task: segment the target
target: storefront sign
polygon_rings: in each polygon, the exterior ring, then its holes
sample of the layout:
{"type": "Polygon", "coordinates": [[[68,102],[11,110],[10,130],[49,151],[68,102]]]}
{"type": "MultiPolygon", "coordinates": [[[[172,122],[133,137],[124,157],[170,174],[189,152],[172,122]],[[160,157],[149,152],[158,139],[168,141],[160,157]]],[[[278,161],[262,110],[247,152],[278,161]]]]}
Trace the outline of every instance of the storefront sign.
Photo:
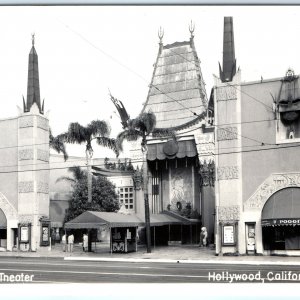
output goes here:
{"type": "Polygon", "coordinates": [[[222,244],[225,246],[231,246],[235,245],[235,226],[233,225],[223,225],[222,229],[222,244]]]}
{"type": "Polygon", "coordinates": [[[287,219],[272,219],[262,220],[261,222],[262,226],[272,226],[289,225],[300,225],[300,219],[298,218],[294,218],[290,219],[286,218],[287,219]]]}

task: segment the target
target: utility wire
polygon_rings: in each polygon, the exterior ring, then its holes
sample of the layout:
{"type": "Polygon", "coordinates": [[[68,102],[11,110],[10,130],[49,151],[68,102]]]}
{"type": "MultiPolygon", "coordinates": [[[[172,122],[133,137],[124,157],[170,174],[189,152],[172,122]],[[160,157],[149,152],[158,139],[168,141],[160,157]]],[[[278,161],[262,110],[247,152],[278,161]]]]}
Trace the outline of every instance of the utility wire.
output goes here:
{"type": "MultiPolygon", "coordinates": [[[[263,151],[274,150],[288,149],[295,148],[299,148],[299,143],[296,144],[298,145],[289,145],[277,147],[268,147],[256,149],[250,149],[235,151],[212,153],[212,155],[216,156],[234,154],[247,153],[263,151]]],[[[61,170],[65,170],[76,166],[66,166],[64,167],[53,167],[34,169],[20,170],[0,171],[0,175],[1,174],[20,173],[38,171],[44,171],[61,170]]],[[[131,163],[142,163],[144,159],[131,159],[131,163]]],[[[98,164],[91,164],[91,166],[105,167],[105,164],[100,164],[96,163],[98,164]]],[[[194,151],[187,151],[187,153],[194,153],[194,151]]],[[[79,167],[86,168],[87,168],[87,166],[81,166],[79,167]]],[[[14,166],[17,167],[21,167],[18,165],[14,166]]],[[[4,167],[5,166],[0,166],[0,168],[4,167]]],[[[213,152],[216,149],[212,149],[213,152]]],[[[254,146],[248,146],[251,147],[256,147],[254,146]]],[[[208,155],[202,155],[205,156],[210,156],[208,155]]],[[[112,161],[113,163],[116,161],[112,161]]],[[[29,163],[28,166],[30,165],[29,163]]]]}
{"type": "MultiPolygon", "coordinates": [[[[266,119],[265,120],[247,121],[241,122],[225,123],[217,125],[219,126],[237,125],[242,124],[248,124],[264,122],[276,121],[276,119],[270,120],[271,119],[266,119]]],[[[50,144],[48,143],[35,143],[33,144],[17,145],[0,147],[0,150],[9,149],[21,148],[37,146],[44,145],[50,144]]],[[[183,132],[186,133],[191,132],[197,129],[199,129],[203,126],[199,126],[199,127],[183,132]]],[[[212,125],[215,126],[217,126],[216,125],[212,125]]],[[[41,150],[43,150],[42,148],[41,150]]]]}
{"type": "MultiPolygon", "coordinates": [[[[148,81],[142,76],[109,54],[101,49],[97,46],[91,42],[81,34],[73,29],[62,21],[58,20],[61,24],[62,24],[68,29],[78,36],[91,46],[102,53],[103,54],[122,66],[124,68],[128,70],[136,75],[140,78],[147,83],[148,81]]],[[[189,111],[194,115],[199,117],[200,115],[190,109],[174,98],[170,96],[164,92],[156,86],[151,83],[149,86],[154,88],[158,91],[163,94],[167,97],[176,102],[180,105],[185,109],[189,111]]],[[[229,83],[226,83],[228,86],[233,87],[237,90],[245,94],[249,97],[270,109],[273,111],[273,109],[259,100],[252,96],[239,89],[234,85],[230,85],[229,83]]],[[[263,145],[267,143],[260,141],[259,141],[255,139],[244,136],[236,133],[238,135],[246,139],[248,139],[254,141],[263,145]]],[[[175,52],[171,49],[168,49],[172,52],[184,58],[186,61],[191,62],[183,56],[182,55],[175,52]]],[[[222,128],[222,129],[226,130],[230,132],[228,129],[222,128]]],[[[217,127],[219,126],[215,125],[213,126],[217,127]]],[[[201,105],[199,106],[203,106],[205,105],[201,105]]]]}

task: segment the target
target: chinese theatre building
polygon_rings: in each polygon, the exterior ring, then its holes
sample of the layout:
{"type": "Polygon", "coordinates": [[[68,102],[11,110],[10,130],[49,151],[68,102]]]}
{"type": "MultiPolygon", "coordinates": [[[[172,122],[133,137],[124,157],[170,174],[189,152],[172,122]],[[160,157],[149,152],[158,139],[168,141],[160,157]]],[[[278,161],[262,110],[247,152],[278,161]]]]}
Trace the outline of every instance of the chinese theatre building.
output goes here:
{"type": "Polygon", "coordinates": [[[17,117],[0,120],[0,138],[1,142],[0,157],[0,250],[8,250],[35,251],[42,246],[49,246],[49,231],[50,227],[49,214],[49,129],[48,120],[44,113],[44,106],[40,100],[38,61],[38,57],[34,45],[34,36],[29,57],[28,81],[27,90],[27,99],[23,101],[24,107],[17,117]]]}
{"type": "Polygon", "coordinates": [[[271,79],[252,82],[241,82],[241,70],[236,71],[232,17],[224,17],[224,35],[223,68],[220,67],[220,78],[216,78],[214,90],[216,139],[216,168],[217,172],[215,185],[216,193],[216,253],[221,255],[226,253],[249,254],[286,254],[291,255],[300,253],[300,162],[297,158],[300,154],[300,83],[299,79],[290,68],[282,78],[271,79]]]}
{"type": "MultiPolygon", "coordinates": [[[[149,197],[150,213],[157,214],[164,212],[170,215],[180,215],[186,218],[198,220],[198,224],[207,227],[209,240],[213,244],[214,236],[215,207],[214,194],[214,130],[212,126],[213,118],[213,99],[209,101],[206,94],[204,82],[194,42],[194,29],[192,24],[190,30],[191,35],[189,40],[166,45],[162,43],[163,33],[159,33],[160,40],[158,53],[146,102],[141,112],[153,112],[156,117],[156,128],[172,130],[176,133],[177,140],[151,137],[147,140],[147,159],[149,174],[149,197]]],[[[132,143],[133,147],[129,153],[133,163],[143,160],[139,142],[132,143]]],[[[199,241],[200,230],[196,233],[194,229],[195,238],[194,242],[199,241]]],[[[179,235],[181,230],[179,226],[178,231],[179,235]]]]}

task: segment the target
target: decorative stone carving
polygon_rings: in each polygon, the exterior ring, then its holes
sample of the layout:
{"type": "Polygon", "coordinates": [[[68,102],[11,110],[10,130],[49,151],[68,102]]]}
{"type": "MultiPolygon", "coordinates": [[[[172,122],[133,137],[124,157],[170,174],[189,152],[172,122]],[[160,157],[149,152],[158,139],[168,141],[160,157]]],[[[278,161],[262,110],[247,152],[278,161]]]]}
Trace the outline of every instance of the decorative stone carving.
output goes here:
{"type": "Polygon", "coordinates": [[[44,130],[48,130],[49,128],[49,123],[48,119],[38,116],[37,117],[37,127],[42,129],[44,130]]]}
{"type": "Polygon", "coordinates": [[[197,151],[199,155],[199,156],[203,156],[212,155],[214,154],[215,145],[212,143],[208,143],[210,144],[199,144],[199,147],[197,147],[197,151]]]}
{"type": "Polygon", "coordinates": [[[37,159],[42,161],[49,162],[49,152],[45,150],[37,149],[37,159]]]}
{"type": "Polygon", "coordinates": [[[19,193],[27,193],[34,192],[34,182],[32,181],[20,181],[18,185],[19,189],[19,193]]]}
{"type": "Polygon", "coordinates": [[[195,140],[198,154],[200,162],[204,163],[205,159],[207,161],[214,161],[215,146],[214,139],[214,134],[212,133],[203,133],[198,130],[195,134],[195,140]]]}
{"type": "Polygon", "coordinates": [[[214,161],[210,161],[208,164],[205,160],[203,164],[200,164],[199,172],[201,180],[200,185],[203,186],[214,186],[215,176],[215,166],[214,161]]]}
{"type": "Polygon", "coordinates": [[[217,139],[218,141],[229,140],[237,139],[237,127],[225,127],[223,128],[219,128],[217,131],[217,139]]]}
{"type": "Polygon", "coordinates": [[[228,221],[238,221],[240,218],[240,208],[237,204],[236,206],[222,206],[218,207],[218,217],[219,221],[223,222],[228,221]]]}
{"type": "Polygon", "coordinates": [[[217,101],[230,100],[236,100],[237,98],[237,92],[235,86],[228,86],[224,87],[217,87],[216,90],[216,97],[217,101]]]}
{"type": "Polygon", "coordinates": [[[134,189],[136,190],[140,190],[142,187],[143,182],[143,178],[142,169],[140,171],[138,166],[137,168],[134,172],[134,173],[132,177],[134,184],[134,189]]]}
{"type": "Polygon", "coordinates": [[[30,223],[33,224],[33,215],[19,215],[18,219],[20,224],[26,224],[30,223]]]}
{"type": "Polygon", "coordinates": [[[31,116],[24,116],[26,117],[21,117],[19,120],[19,128],[33,127],[33,117],[31,116]]]}
{"type": "Polygon", "coordinates": [[[214,143],[214,134],[212,133],[202,133],[201,131],[197,130],[198,131],[194,134],[197,145],[198,143],[201,144],[205,144],[214,143]]]}
{"type": "Polygon", "coordinates": [[[0,194],[0,208],[4,213],[7,219],[7,220],[12,219],[17,219],[17,212],[16,210],[12,205],[1,192],[0,194]]]}
{"type": "Polygon", "coordinates": [[[217,172],[218,176],[218,180],[225,180],[238,179],[239,177],[239,167],[237,166],[226,166],[222,167],[218,167],[217,172]]]}
{"type": "Polygon", "coordinates": [[[23,150],[19,150],[19,161],[26,160],[33,160],[34,158],[34,156],[33,149],[21,149],[23,150]]]}
{"type": "Polygon", "coordinates": [[[291,187],[300,187],[300,173],[283,173],[281,174],[273,174],[268,177],[258,188],[255,192],[244,204],[244,209],[256,209],[261,210],[271,195],[280,190],[284,188],[291,187]]]}
{"type": "Polygon", "coordinates": [[[49,187],[48,183],[39,181],[38,183],[37,181],[37,192],[39,193],[43,193],[48,194],[49,192],[49,187]]]}

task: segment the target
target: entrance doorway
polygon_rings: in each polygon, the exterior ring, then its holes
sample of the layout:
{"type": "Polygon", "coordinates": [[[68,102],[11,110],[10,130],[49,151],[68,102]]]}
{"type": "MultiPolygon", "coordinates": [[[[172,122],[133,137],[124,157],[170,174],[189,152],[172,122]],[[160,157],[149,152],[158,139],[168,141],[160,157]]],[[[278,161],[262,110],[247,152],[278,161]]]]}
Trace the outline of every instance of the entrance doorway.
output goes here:
{"type": "Polygon", "coordinates": [[[6,250],[7,244],[7,220],[5,215],[3,211],[0,208],[0,248],[5,248],[6,250]]]}
{"type": "Polygon", "coordinates": [[[6,228],[4,229],[0,229],[0,247],[2,248],[6,248],[7,246],[7,230],[6,228]]]}

